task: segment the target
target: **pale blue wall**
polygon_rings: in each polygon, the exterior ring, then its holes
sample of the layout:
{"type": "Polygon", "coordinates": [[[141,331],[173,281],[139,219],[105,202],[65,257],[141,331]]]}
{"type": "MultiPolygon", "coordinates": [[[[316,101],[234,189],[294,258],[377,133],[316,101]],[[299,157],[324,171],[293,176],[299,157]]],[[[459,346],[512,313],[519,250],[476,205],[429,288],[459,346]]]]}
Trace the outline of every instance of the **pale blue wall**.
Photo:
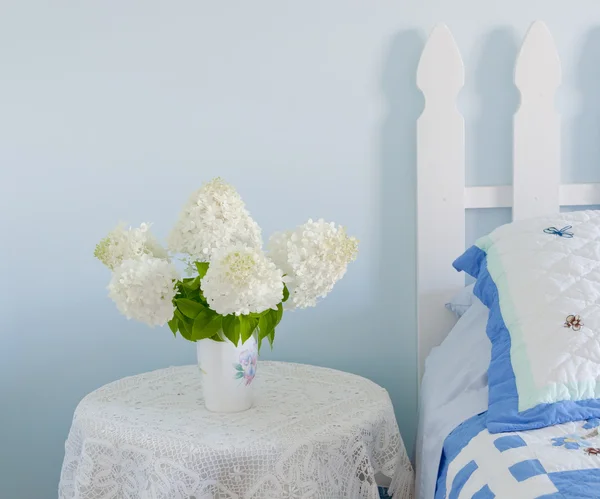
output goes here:
{"type": "MultiPolygon", "coordinates": [[[[203,181],[219,174],[237,185],[265,233],[300,223],[310,216],[343,222],[361,241],[361,255],[332,295],[317,308],[288,315],[278,333],[277,348],[269,357],[331,366],[368,376],[389,389],[407,445],[412,448],[416,406],[414,232],[415,120],[424,105],[414,83],[414,72],[426,35],[437,20],[449,23],[467,62],[467,84],[459,102],[467,117],[469,183],[510,181],[511,118],[518,101],[510,76],[519,42],[531,20],[545,19],[554,34],[564,64],[565,84],[558,106],[565,111],[564,180],[600,181],[599,163],[600,63],[600,2],[583,0],[573,3],[545,0],[514,1],[438,0],[385,1],[343,0],[288,2],[278,0],[243,2],[176,1],[28,2],[3,1],[0,17],[0,233],[1,306],[0,323],[0,498],[42,499],[55,497],[65,438],[75,406],[86,393],[109,381],[146,370],[194,361],[194,348],[164,330],[147,328],[121,318],[106,295],[107,272],[91,256],[95,242],[120,218],[130,222],[154,221],[158,234],[165,236],[185,197],[203,181]]],[[[508,216],[502,211],[482,221],[469,214],[470,237],[508,216]]]]}

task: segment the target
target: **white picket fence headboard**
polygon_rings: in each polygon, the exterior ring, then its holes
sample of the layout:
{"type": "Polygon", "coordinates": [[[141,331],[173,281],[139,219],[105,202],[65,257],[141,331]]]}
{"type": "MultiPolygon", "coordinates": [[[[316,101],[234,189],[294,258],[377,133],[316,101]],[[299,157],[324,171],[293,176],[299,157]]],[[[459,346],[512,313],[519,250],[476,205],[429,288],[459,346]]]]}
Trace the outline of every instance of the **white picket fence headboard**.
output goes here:
{"type": "Polygon", "coordinates": [[[442,24],[436,26],[426,44],[418,67],[417,82],[425,97],[425,108],[417,123],[417,282],[418,304],[418,352],[419,380],[422,374],[425,358],[433,347],[441,343],[455,322],[455,318],[444,306],[448,299],[464,285],[464,275],[455,271],[450,263],[465,250],[465,209],[511,207],[514,219],[526,218],[559,211],[560,206],[579,206],[600,204],[600,184],[560,184],[560,118],[555,109],[554,98],[561,81],[560,61],[551,35],[544,22],[534,22],[526,35],[516,62],[514,79],[521,96],[520,106],[514,118],[513,185],[465,187],[465,122],[456,105],[458,94],[464,84],[464,70],[462,58],[448,27],[442,24]]]}

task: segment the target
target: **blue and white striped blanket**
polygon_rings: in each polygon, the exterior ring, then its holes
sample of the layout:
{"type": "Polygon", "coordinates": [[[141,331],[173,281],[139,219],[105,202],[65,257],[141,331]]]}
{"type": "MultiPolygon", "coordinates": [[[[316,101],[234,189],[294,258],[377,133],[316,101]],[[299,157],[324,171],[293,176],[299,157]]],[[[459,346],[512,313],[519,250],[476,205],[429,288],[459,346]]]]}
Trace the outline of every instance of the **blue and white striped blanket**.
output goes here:
{"type": "Polygon", "coordinates": [[[445,440],[436,490],[435,499],[450,498],[454,499],[471,498],[481,499],[494,498],[525,499],[542,498],[571,499],[600,498],[600,419],[574,422],[529,431],[489,434],[485,424],[486,412],[469,419],[456,428],[445,440]]]}

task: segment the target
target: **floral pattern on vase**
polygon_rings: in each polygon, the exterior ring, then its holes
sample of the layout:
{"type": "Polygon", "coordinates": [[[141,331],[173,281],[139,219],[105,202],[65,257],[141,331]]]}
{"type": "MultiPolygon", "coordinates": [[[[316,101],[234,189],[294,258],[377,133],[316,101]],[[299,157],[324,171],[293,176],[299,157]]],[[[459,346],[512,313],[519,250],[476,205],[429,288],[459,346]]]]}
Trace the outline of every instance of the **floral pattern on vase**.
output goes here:
{"type": "Polygon", "coordinates": [[[233,379],[244,379],[246,387],[251,384],[256,374],[258,353],[256,344],[254,343],[248,348],[241,351],[239,357],[239,363],[235,363],[234,366],[236,372],[233,379]]]}

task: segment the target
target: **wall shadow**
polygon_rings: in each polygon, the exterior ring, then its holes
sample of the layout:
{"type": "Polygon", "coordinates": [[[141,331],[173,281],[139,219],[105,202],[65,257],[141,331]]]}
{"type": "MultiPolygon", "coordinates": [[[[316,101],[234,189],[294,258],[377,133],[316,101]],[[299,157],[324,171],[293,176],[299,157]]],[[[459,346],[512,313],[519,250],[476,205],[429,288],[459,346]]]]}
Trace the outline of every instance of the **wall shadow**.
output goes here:
{"type": "MultiPolygon", "coordinates": [[[[417,420],[417,391],[416,242],[416,122],[424,107],[424,97],[416,84],[417,67],[426,39],[420,30],[408,30],[397,33],[391,40],[385,59],[382,75],[382,90],[386,105],[386,113],[381,127],[380,148],[380,222],[379,244],[380,252],[376,311],[379,326],[397,334],[398,339],[381,360],[399,368],[390,369],[401,380],[386,383],[395,406],[399,424],[408,450],[413,455],[417,420]]],[[[467,160],[472,172],[466,176],[474,184],[504,184],[512,182],[513,117],[519,102],[519,94],[513,82],[513,72],[519,45],[513,29],[499,28],[486,35],[477,63],[472,65],[473,71],[466,74],[466,82],[473,82],[470,86],[478,101],[477,114],[466,117],[467,160]]]]}
{"type": "Polygon", "coordinates": [[[380,132],[380,192],[378,285],[375,291],[378,322],[378,327],[393,332],[393,337],[397,339],[387,350],[382,362],[387,362],[390,367],[390,375],[396,377],[387,383],[395,407],[399,425],[408,451],[413,455],[417,421],[416,255],[416,122],[424,108],[424,98],[416,83],[417,66],[427,37],[419,30],[411,29],[397,32],[390,41],[384,61],[381,84],[386,110],[380,132]]]}
{"type": "Polygon", "coordinates": [[[487,34],[481,45],[481,50],[471,73],[467,64],[466,84],[463,91],[476,96],[477,112],[472,116],[465,116],[466,126],[466,185],[479,185],[512,184],[513,118],[519,106],[520,94],[514,83],[514,70],[519,49],[519,41],[513,28],[500,27],[487,34]],[[469,84],[470,78],[473,83],[469,84]]]}
{"type": "MultiPolygon", "coordinates": [[[[509,27],[500,27],[487,34],[484,38],[472,72],[468,72],[464,92],[475,96],[476,112],[470,114],[465,112],[466,132],[466,185],[500,185],[513,184],[513,119],[520,103],[520,94],[514,83],[514,71],[521,42],[514,29],[509,27]]],[[[465,247],[469,246],[478,238],[488,233],[495,228],[511,221],[512,212],[510,208],[466,210],[466,222],[465,247]]],[[[466,283],[473,282],[468,277],[466,283]]]]}
{"type": "Polygon", "coordinates": [[[563,136],[567,131],[570,136],[570,155],[568,159],[571,163],[569,182],[600,182],[600,35],[600,25],[588,31],[584,39],[581,51],[576,63],[575,70],[576,79],[574,83],[579,92],[579,101],[578,112],[570,124],[566,119],[563,127],[563,136]]]}

